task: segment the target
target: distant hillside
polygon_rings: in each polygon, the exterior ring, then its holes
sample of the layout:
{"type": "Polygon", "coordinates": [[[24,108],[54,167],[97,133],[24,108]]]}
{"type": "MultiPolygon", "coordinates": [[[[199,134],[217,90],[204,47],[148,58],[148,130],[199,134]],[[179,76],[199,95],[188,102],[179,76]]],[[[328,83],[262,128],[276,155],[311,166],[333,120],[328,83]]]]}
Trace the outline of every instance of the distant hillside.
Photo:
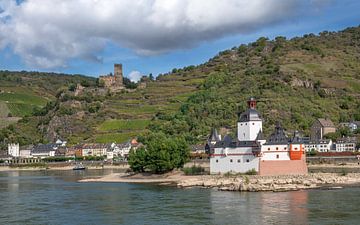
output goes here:
{"type": "MultiPolygon", "coordinates": [[[[360,26],[339,32],[323,32],[318,35],[311,34],[289,40],[279,36],[274,40],[260,38],[254,43],[239,46],[222,52],[202,65],[176,69],[170,73],[158,76],[156,81],[146,80],[146,87],[114,94],[106,92],[100,87],[91,86],[77,97],[69,86],[75,81],[69,76],[59,77],[51,76],[35,79],[38,83],[27,89],[24,80],[33,78],[29,73],[26,79],[19,75],[23,83],[19,88],[35,99],[26,101],[36,107],[47,105],[44,109],[37,112],[35,116],[29,116],[4,130],[0,134],[6,140],[20,141],[22,144],[51,141],[57,137],[68,139],[70,143],[87,142],[121,142],[150,130],[161,130],[172,135],[185,135],[188,141],[194,143],[204,140],[212,127],[223,128],[234,135],[238,113],[246,109],[246,101],[251,95],[259,99],[258,108],[265,120],[265,133],[268,133],[278,119],[289,132],[296,129],[308,134],[308,129],[314,119],[320,117],[330,117],[335,123],[352,120],[360,120],[360,26]],[[46,83],[60,82],[48,89],[46,83]],[[58,91],[66,86],[63,92],[58,91]]],[[[0,115],[5,115],[10,112],[23,117],[13,109],[10,102],[21,104],[20,100],[31,98],[22,96],[22,91],[14,91],[15,96],[9,96],[9,92],[0,97],[0,115]]],[[[15,83],[9,81],[9,85],[15,83]]]]}
{"type": "Polygon", "coordinates": [[[89,84],[95,84],[95,80],[96,79],[78,75],[70,75],[50,73],[30,72],[26,72],[24,71],[20,72],[0,71],[0,127],[4,126],[7,116],[14,117],[19,117],[30,116],[35,108],[39,109],[45,106],[48,101],[55,100],[57,91],[62,88],[66,87],[70,84],[74,84],[84,82],[88,82],[89,84]]]}

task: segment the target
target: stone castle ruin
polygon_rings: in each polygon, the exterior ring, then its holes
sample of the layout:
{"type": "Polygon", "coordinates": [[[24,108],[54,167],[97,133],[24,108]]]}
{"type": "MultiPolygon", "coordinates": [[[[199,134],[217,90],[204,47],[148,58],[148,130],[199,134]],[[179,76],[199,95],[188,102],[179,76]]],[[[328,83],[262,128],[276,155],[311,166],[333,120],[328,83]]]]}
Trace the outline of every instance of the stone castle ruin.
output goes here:
{"type": "Polygon", "coordinates": [[[124,89],[123,82],[123,75],[122,64],[114,64],[114,75],[110,74],[111,75],[103,75],[99,77],[99,80],[104,83],[104,87],[108,88],[113,91],[124,89]]]}

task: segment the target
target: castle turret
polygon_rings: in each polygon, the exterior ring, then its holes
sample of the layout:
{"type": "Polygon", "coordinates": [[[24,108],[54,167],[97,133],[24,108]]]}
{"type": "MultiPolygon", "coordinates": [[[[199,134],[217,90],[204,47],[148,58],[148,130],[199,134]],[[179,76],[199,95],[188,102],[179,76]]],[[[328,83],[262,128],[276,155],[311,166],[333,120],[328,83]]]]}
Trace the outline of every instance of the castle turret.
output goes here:
{"type": "Polygon", "coordinates": [[[114,72],[115,84],[118,88],[119,87],[123,85],[123,75],[122,64],[114,64],[114,72]]]}
{"type": "Polygon", "coordinates": [[[238,140],[241,141],[254,141],[256,140],[258,135],[262,130],[262,119],[260,114],[256,109],[256,101],[254,98],[250,98],[247,103],[248,103],[248,107],[247,111],[246,111],[240,115],[238,123],[238,140]]]}

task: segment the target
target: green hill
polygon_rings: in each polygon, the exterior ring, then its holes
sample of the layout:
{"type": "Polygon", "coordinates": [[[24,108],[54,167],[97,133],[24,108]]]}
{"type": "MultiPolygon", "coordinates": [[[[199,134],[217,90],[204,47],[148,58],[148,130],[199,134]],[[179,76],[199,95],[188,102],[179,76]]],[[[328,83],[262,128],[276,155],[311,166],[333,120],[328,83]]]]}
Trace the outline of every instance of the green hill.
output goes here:
{"type": "MultiPolygon", "coordinates": [[[[238,113],[246,109],[246,101],[251,95],[259,99],[258,108],[264,118],[265,133],[268,133],[277,120],[289,131],[297,129],[308,135],[309,127],[315,118],[327,117],[337,123],[354,119],[360,121],[360,26],[337,32],[322,32],[318,35],[311,34],[287,40],[283,36],[274,39],[260,38],[255,42],[230,49],[222,52],[204,64],[174,70],[170,73],[158,76],[155,82],[147,79],[145,88],[119,93],[109,93],[97,87],[88,87],[80,96],[75,96],[73,91],[65,90],[55,98],[56,93],[36,95],[45,91],[34,84],[28,97],[23,98],[20,91],[0,98],[5,101],[9,110],[16,115],[22,115],[10,105],[22,104],[28,100],[40,107],[50,101],[45,108],[35,116],[29,116],[1,132],[6,140],[17,140],[23,143],[43,141],[51,141],[57,137],[68,139],[70,143],[87,142],[121,142],[150,130],[157,131],[161,130],[171,135],[184,135],[189,142],[195,143],[204,140],[212,127],[217,127],[234,134],[238,113]]],[[[59,85],[57,90],[74,82],[69,80],[59,85]]],[[[53,80],[50,75],[46,79],[53,80]]]]}

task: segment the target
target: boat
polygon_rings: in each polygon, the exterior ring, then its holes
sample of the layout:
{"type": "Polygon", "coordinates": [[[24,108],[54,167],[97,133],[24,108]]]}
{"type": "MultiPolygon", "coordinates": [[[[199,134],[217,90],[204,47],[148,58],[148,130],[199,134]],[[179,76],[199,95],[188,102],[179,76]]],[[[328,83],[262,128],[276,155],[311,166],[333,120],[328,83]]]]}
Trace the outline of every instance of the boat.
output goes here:
{"type": "Polygon", "coordinates": [[[84,170],[87,168],[81,163],[77,163],[73,168],[73,170],[84,170]]]}

